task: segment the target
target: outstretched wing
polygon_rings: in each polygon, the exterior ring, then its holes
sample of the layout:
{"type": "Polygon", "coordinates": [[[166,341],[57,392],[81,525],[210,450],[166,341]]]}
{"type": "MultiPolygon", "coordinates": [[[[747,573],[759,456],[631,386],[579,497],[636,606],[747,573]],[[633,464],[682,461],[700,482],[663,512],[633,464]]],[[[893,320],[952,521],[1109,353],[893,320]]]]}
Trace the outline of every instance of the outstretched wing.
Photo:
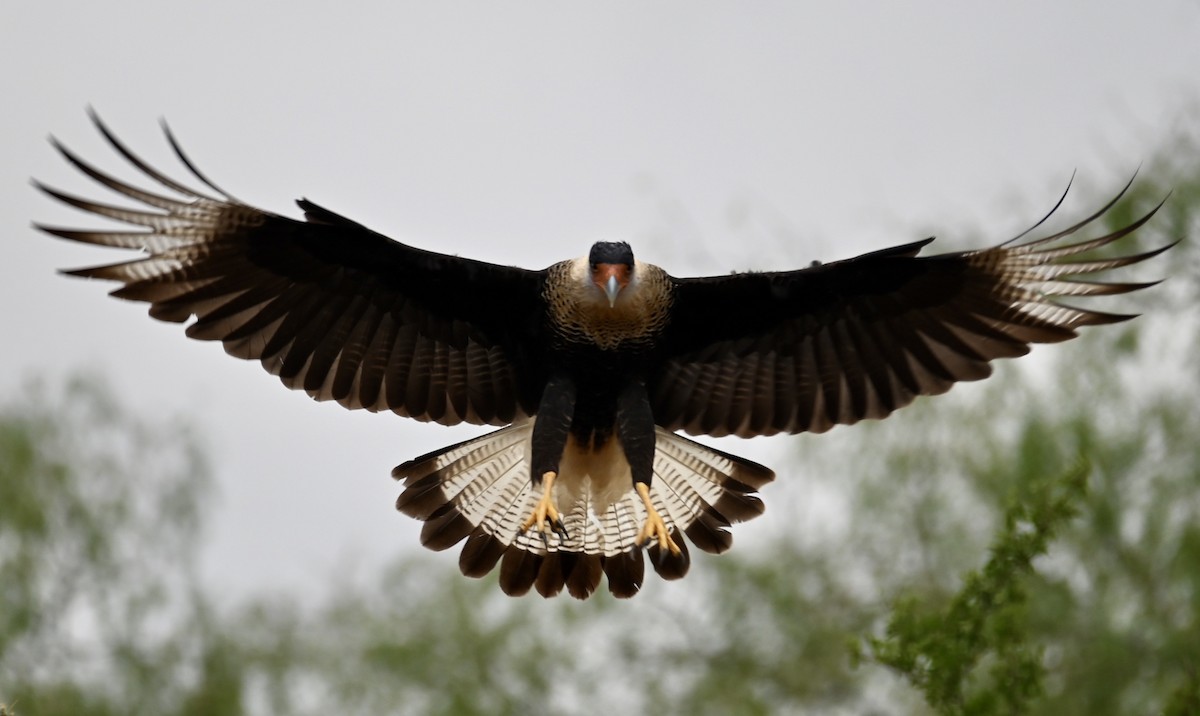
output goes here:
{"type": "Polygon", "coordinates": [[[149,303],[152,317],[180,323],[196,316],[186,333],[196,339],[221,341],[229,354],[258,361],[290,388],[302,389],[318,400],[334,400],[349,408],[390,411],[425,421],[503,425],[536,410],[537,387],[514,371],[514,346],[528,343],[528,316],[537,315],[543,274],[429,252],[403,245],[308,201],[298,201],[307,221],[296,221],[243,204],[221,190],[195,169],[167,130],[168,139],[186,168],[218,195],[210,196],[165,176],[132,153],[93,115],[93,122],[120,156],[180,198],[145,191],[101,172],[56,142],[55,146],[71,164],[98,183],[145,206],[133,210],[80,198],[37,184],[42,191],[71,206],[131,225],[135,230],[80,230],[39,226],[45,232],[74,241],[143,251],[143,256],[125,262],[66,272],[72,275],[122,282],[111,295],[149,303]]]}
{"type": "Polygon", "coordinates": [[[673,320],[663,341],[665,358],[649,385],[657,424],[693,434],[754,436],[778,433],[819,432],[866,418],[882,418],[919,396],[945,392],[957,381],[978,380],[990,374],[992,359],[1024,355],[1032,343],[1060,342],[1075,336],[1077,327],[1118,322],[1132,317],[1067,306],[1052,300],[1056,297],[1120,294],[1153,285],[1142,283],[1110,283],[1076,280],[1078,276],[1134,264],[1170,248],[1112,258],[1068,259],[1116,241],[1140,228],[1158,207],[1128,226],[1101,237],[1065,244],[1060,242],[1105,213],[1125,191],[1097,213],[1063,231],[1038,240],[975,251],[920,257],[916,255],[932,238],[842,261],[791,272],[737,274],[723,277],[677,279],[673,320]]]}

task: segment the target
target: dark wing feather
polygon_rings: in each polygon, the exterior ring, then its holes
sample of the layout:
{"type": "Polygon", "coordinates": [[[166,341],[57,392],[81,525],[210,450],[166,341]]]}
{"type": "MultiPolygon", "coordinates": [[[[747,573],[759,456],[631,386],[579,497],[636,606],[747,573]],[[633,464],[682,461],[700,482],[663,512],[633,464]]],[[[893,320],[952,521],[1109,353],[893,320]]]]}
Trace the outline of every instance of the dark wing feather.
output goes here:
{"type": "Polygon", "coordinates": [[[197,317],[186,331],[192,338],[221,341],[231,355],[259,361],[289,387],[354,408],[385,410],[427,421],[503,425],[535,410],[540,389],[536,372],[515,370],[513,355],[531,343],[538,326],[527,317],[540,314],[543,274],[424,251],[400,244],[309,201],[298,201],[307,221],[298,221],[256,209],[232,198],[197,171],[168,132],[168,139],[186,168],[218,196],[207,195],[167,177],[133,154],[93,115],[99,130],[123,159],[180,198],[145,191],[103,173],[55,142],[55,146],[74,167],[104,186],[145,206],[135,210],[79,198],[38,184],[43,191],[65,204],[136,227],[128,229],[88,231],[40,226],[46,232],[70,240],[142,251],[145,255],[126,262],[71,271],[72,275],[120,281],[114,296],[150,303],[151,316],[176,323],[197,317]]]}
{"type": "Polygon", "coordinates": [[[1114,323],[1131,317],[1058,304],[1054,297],[1108,295],[1137,290],[1153,284],[1077,281],[1078,276],[1135,264],[1160,253],[1170,246],[1139,254],[1097,259],[1071,258],[1115,241],[1139,229],[1158,207],[1125,228],[1094,239],[1065,244],[1058,241],[1075,233],[1108,210],[1116,199],[1096,214],[1052,236],[1019,244],[1010,242],[990,249],[922,257],[916,255],[931,239],[882,250],[847,260],[796,271],[675,280],[673,316],[662,343],[662,360],[649,385],[657,424],[695,434],[749,436],[822,430],[868,418],[882,418],[921,395],[944,393],[957,381],[976,380],[990,375],[992,359],[1024,355],[1032,343],[1058,342],[1075,336],[1079,326],[1114,323]]]}

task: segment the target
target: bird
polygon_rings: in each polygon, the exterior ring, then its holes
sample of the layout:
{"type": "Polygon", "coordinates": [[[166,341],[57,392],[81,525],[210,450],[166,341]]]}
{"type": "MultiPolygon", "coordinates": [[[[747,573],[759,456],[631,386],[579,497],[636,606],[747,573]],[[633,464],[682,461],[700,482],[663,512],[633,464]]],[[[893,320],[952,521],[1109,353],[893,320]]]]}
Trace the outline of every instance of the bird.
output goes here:
{"type": "Polygon", "coordinates": [[[1075,236],[1109,211],[1134,181],[1098,211],[1062,230],[1029,239],[1066,197],[1028,231],[990,248],[922,256],[932,237],[801,269],[680,278],[637,258],[627,241],[597,241],[586,254],[536,271],[484,262],[402,244],[302,197],[302,220],[266,211],[235,199],[196,168],[164,121],[165,138],[192,182],[176,181],[139,158],[89,109],[91,121],[116,154],[157,187],[147,190],[100,170],[51,137],[52,144],[71,166],[134,206],[93,201],[34,181],[36,188],[65,205],[124,224],[117,228],[86,230],[34,223],[35,228],[62,239],[140,252],[121,262],[65,271],[67,275],[118,282],[111,296],[147,303],[152,318],[186,325],[187,337],[221,343],[228,354],[259,363],[285,385],[319,400],[446,425],[469,423],[496,429],[402,463],[391,474],[403,484],[395,506],[423,523],[419,541],[434,551],[462,545],[458,564],[464,576],[482,577],[496,571],[504,593],[589,598],[604,581],[613,597],[632,597],[644,587],[647,562],[663,580],[681,579],[690,569],[689,545],[717,555],[732,547],[732,525],[764,513],[760,491],[776,477],[772,469],[684,437],[818,433],[866,419],[881,419],[918,398],[989,376],[993,360],[1025,355],[1032,345],[1070,340],[1082,327],[1116,323],[1134,316],[1072,306],[1059,298],[1123,295],[1155,284],[1093,280],[1092,275],[1149,260],[1174,245],[1117,254],[1096,251],[1132,234],[1148,222],[1162,203],[1120,228],[1088,239],[1075,236]]]}

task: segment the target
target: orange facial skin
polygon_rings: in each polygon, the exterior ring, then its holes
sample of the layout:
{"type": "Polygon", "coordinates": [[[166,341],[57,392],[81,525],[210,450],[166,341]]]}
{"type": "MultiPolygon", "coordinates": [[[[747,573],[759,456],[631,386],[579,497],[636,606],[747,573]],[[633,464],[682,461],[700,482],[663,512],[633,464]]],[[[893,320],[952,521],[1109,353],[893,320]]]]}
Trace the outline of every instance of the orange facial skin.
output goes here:
{"type": "Polygon", "coordinates": [[[628,285],[630,276],[630,267],[622,263],[596,263],[593,269],[593,283],[605,293],[609,301],[610,307],[614,304],[620,291],[628,285]]]}

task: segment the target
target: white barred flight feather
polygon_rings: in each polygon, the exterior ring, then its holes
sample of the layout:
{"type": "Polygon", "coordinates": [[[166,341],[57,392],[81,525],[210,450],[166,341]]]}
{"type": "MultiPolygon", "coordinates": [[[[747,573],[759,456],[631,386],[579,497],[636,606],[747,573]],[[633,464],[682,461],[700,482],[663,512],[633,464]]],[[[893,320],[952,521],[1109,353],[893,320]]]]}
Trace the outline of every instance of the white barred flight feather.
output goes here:
{"type": "MultiPolygon", "coordinates": [[[[34,182],[46,195],[76,209],[134,227],[96,230],[38,226],[58,238],[142,253],[129,260],[66,273],[119,282],[112,296],[148,303],[151,317],[187,325],[188,337],[221,343],[230,355],[258,362],[286,386],[352,409],[389,412],[423,421],[491,425],[499,430],[402,464],[393,474],[405,481],[397,508],[425,523],[420,541],[434,550],[461,544],[460,569],[474,578],[496,571],[504,592],[588,597],[606,580],[614,596],[633,596],[643,585],[646,558],[663,578],[678,579],[690,568],[687,544],[717,554],[731,547],[730,524],[753,518],[764,510],[756,492],[774,477],[769,469],[690,441],[676,434],[757,436],[830,430],[835,425],[885,417],[914,400],[990,374],[993,360],[1025,355],[1033,344],[1066,341],[1080,328],[1132,318],[1059,302],[1060,297],[1100,297],[1137,291],[1153,284],[1091,280],[1091,275],[1141,263],[1171,246],[1123,254],[1101,253],[1144,226],[1158,206],[1120,228],[1077,240],[1127,191],[1067,229],[1020,243],[1027,233],[988,249],[922,256],[929,238],[799,270],[679,278],[636,258],[626,242],[596,242],[587,255],[536,271],[492,264],[404,245],[303,198],[301,221],[258,209],[233,198],[196,169],[167,130],[167,141],[201,190],[173,180],[132,153],[93,115],[94,124],[119,157],[167,194],[150,192],[100,171],[55,141],[54,146],[74,169],[137,206],[127,208],[85,199],[34,182]]],[[[1064,202],[1065,193],[1032,232],[1064,202]]]]}
{"type": "MultiPolygon", "coordinates": [[[[530,481],[530,442],[535,418],[412,460],[394,469],[393,477],[403,480],[404,488],[396,504],[399,511],[426,522],[421,543],[435,551],[451,548],[466,538],[460,562],[463,572],[473,577],[486,575],[503,558],[522,566],[500,584],[508,594],[522,594],[534,586],[546,597],[567,588],[578,598],[585,598],[598,585],[591,580],[571,581],[575,570],[614,572],[622,581],[608,585],[614,593],[625,596],[638,592],[642,582],[637,536],[647,512],[629,485],[629,469],[616,447],[595,455],[570,446],[554,487],[565,533],[521,531],[521,523],[539,498],[530,481]],[[557,553],[577,554],[578,558],[563,562],[557,553]],[[506,555],[510,551],[527,552],[518,559],[506,555]],[[624,565],[614,570],[613,561],[624,565]]],[[[684,534],[701,550],[721,553],[731,546],[730,525],[762,514],[763,504],[755,492],[775,477],[769,469],[660,429],[657,435],[651,498],[673,536],[684,534]]],[[[650,563],[663,578],[682,578],[690,565],[686,547],[678,557],[652,547],[650,563]]]]}

